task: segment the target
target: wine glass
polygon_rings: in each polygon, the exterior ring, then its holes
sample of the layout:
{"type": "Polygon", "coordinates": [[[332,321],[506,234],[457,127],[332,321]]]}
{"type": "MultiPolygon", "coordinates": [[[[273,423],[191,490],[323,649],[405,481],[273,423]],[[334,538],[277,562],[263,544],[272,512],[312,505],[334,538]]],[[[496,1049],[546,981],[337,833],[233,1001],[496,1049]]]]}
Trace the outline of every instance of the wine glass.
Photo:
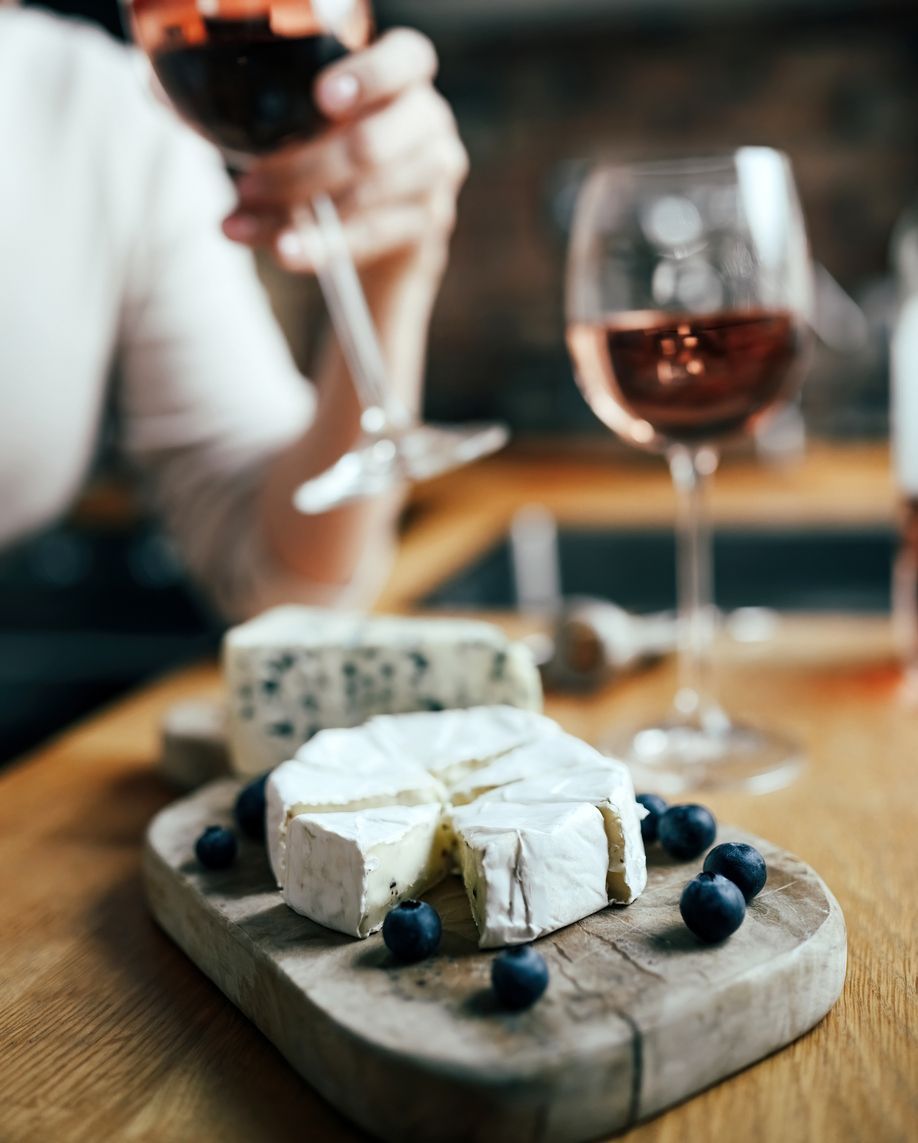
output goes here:
{"type": "Polygon", "coordinates": [[[802,761],[799,749],[783,736],[732,721],[717,702],[711,688],[710,651],[715,613],[711,603],[711,542],[704,504],[704,486],[717,467],[719,443],[735,434],[748,433],[794,398],[802,375],[811,300],[811,269],[803,220],[789,162],[780,152],[754,146],[715,158],[598,167],[587,178],[578,198],[570,246],[567,279],[567,336],[579,386],[595,414],[624,441],[666,456],[678,498],[677,552],[680,644],[678,689],[668,717],[609,746],[625,757],[641,782],[667,793],[704,786],[743,785],[761,791],[792,781],[802,761]]]}
{"type": "MultiPolygon", "coordinates": [[[[134,37],[149,57],[158,81],[179,115],[220,148],[230,166],[242,171],[257,157],[294,140],[310,138],[326,125],[311,96],[313,82],[323,67],[370,42],[374,26],[369,0],[127,0],[134,37]]],[[[332,200],[321,194],[298,210],[292,222],[319,239],[318,279],[361,406],[361,437],[353,449],[325,471],[301,485],[293,499],[303,513],[321,513],[350,502],[387,491],[408,481],[426,479],[494,452],[506,443],[509,432],[498,422],[453,427],[420,424],[392,392],[374,324],[332,200]]]]}

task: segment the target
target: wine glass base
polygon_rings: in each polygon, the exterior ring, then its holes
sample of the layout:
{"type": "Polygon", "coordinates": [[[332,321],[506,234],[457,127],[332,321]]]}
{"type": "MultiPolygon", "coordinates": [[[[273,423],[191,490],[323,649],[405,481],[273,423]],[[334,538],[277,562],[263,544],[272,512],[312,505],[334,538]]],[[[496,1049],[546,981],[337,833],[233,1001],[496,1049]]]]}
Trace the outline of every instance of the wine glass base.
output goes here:
{"type": "Polygon", "coordinates": [[[705,727],[672,720],[642,728],[629,737],[619,738],[603,743],[603,749],[628,763],[637,789],[673,795],[693,790],[738,788],[761,794],[782,788],[795,780],[804,766],[804,757],[800,746],[789,738],[746,725],[725,721],[716,726],[705,727]]]}
{"type": "Polygon", "coordinates": [[[376,437],[365,436],[355,447],[328,469],[301,485],[294,494],[294,506],[303,514],[319,514],[356,501],[385,494],[408,483],[429,479],[496,452],[505,445],[509,437],[508,429],[499,422],[451,426],[420,424],[376,437]]]}

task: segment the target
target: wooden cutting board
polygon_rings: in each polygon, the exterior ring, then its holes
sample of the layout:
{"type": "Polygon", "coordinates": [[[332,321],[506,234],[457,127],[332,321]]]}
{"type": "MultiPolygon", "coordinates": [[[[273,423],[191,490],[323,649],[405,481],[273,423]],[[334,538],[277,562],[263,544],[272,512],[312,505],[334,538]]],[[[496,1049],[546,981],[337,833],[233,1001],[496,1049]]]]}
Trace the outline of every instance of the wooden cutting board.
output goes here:
{"type": "Polygon", "coordinates": [[[378,934],[362,942],[334,933],[288,910],[276,891],[262,846],[243,841],[235,867],[218,873],[202,870],[193,856],[193,842],[207,824],[229,824],[238,782],[223,779],[164,809],[149,827],[144,860],[145,887],[154,917],[198,965],[274,1043],[298,1072],[344,1114],[384,1140],[585,1141],[629,1127],[775,1051],[809,1030],[828,1012],[840,994],[846,970],[845,920],[835,899],[815,872],[786,851],[725,825],[717,840],[747,840],[759,848],[768,862],[769,880],[738,932],[721,946],[703,946],[684,927],[677,908],[681,890],[702,862],[672,863],[651,851],[647,890],[632,907],[608,909],[537,942],[552,973],[548,992],[533,1009],[518,1015],[498,1010],[488,983],[493,953],[480,952],[461,881],[453,877],[427,896],[444,919],[444,938],[438,956],[414,966],[394,965],[378,934]]]}

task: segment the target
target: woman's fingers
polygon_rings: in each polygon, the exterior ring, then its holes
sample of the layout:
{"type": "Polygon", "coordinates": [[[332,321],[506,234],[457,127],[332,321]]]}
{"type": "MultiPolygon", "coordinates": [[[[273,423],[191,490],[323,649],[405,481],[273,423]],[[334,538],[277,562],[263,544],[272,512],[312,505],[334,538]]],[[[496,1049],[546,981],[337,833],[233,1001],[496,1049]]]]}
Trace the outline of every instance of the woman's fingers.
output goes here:
{"type": "Polygon", "coordinates": [[[315,87],[316,101],[334,124],[324,135],[305,143],[290,146],[257,162],[238,183],[240,204],[223,224],[227,236],[248,245],[270,246],[289,270],[314,271],[323,256],[321,234],[291,227],[297,209],[319,194],[331,195],[337,205],[350,251],[358,264],[370,262],[428,238],[446,239],[454,223],[456,193],[466,174],[468,163],[450,107],[431,85],[437,66],[436,53],[427,38],[406,29],[389,33],[369,48],[337,62],[320,74],[315,87]]]}
{"type": "MultiPolygon", "coordinates": [[[[456,195],[469,167],[466,153],[457,137],[444,137],[409,154],[399,163],[378,171],[333,198],[355,257],[365,261],[374,250],[377,254],[402,244],[406,224],[422,237],[447,239],[454,225],[456,195]],[[363,215],[370,215],[364,226],[363,215]]],[[[292,231],[289,211],[259,211],[242,205],[224,221],[224,231],[231,239],[252,246],[269,246],[277,250],[279,237],[284,234],[287,257],[282,259],[291,269],[314,269],[322,254],[319,236],[305,235],[306,249],[298,249],[297,244],[303,236],[292,231]]]]}
{"type": "MultiPolygon", "coordinates": [[[[454,199],[447,193],[412,202],[407,202],[379,207],[342,220],[342,227],[348,248],[356,265],[377,261],[411,245],[419,243],[432,233],[441,233],[451,227],[455,216],[454,199]]],[[[316,231],[291,229],[279,233],[274,240],[274,253],[284,267],[294,272],[315,272],[323,255],[322,237],[316,231]]]]}
{"type": "MultiPolygon", "coordinates": [[[[363,189],[359,204],[342,197],[335,202],[350,254],[358,264],[383,257],[414,241],[437,238],[444,245],[456,223],[456,191],[454,185],[443,182],[433,189],[426,175],[430,168],[418,161],[410,165],[411,177],[405,179],[398,197],[393,196],[390,188],[381,184],[371,184],[363,189]]],[[[290,216],[248,214],[241,207],[224,221],[223,228],[228,237],[245,245],[271,248],[289,270],[314,271],[322,259],[323,239],[316,228],[293,225],[290,216]]]]}
{"type": "Polygon", "coordinates": [[[309,143],[291,146],[263,160],[239,181],[238,188],[242,205],[267,209],[284,209],[305,201],[319,193],[335,194],[357,183],[375,171],[394,163],[408,153],[442,135],[455,135],[455,126],[451,111],[445,101],[430,87],[418,87],[410,90],[395,101],[356,121],[309,143]]]}
{"type": "Polygon", "coordinates": [[[419,32],[407,28],[391,30],[367,49],[349,56],[324,70],[316,81],[315,98],[320,109],[331,119],[355,116],[378,104],[392,99],[411,87],[429,83],[436,74],[438,61],[432,42],[419,32]]]}
{"type": "Polygon", "coordinates": [[[368,209],[372,209],[406,199],[419,199],[446,186],[455,195],[468,173],[468,159],[464,148],[457,136],[445,136],[434,140],[432,144],[417,149],[389,168],[375,172],[334,197],[340,215],[347,216],[368,209]]]}
{"type": "Polygon", "coordinates": [[[223,233],[231,240],[247,246],[261,246],[271,244],[279,231],[289,224],[289,217],[285,214],[270,212],[252,213],[239,206],[222,223],[223,233]]]}

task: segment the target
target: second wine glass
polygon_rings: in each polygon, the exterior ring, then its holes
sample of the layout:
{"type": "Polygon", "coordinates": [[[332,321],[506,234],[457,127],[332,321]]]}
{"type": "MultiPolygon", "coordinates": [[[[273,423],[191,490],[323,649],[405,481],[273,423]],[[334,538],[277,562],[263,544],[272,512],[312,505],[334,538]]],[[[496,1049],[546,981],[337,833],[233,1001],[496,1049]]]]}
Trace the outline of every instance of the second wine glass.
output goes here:
{"type": "MultiPolygon", "coordinates": [[[[326,125],[312,99],[312,84],[323,67],[369,43],[374,25],[369,0],[133,0],[129,5],[131,27],[175,109],[192,126],[216,144],[233,167],[242,171],[258,156],[320,132],[326,125]]],[[[297,490],[293,501],[303,513],[320,513],[365,497],[381,494],[406,482],[429,478],[499,450],[508,440],[507,428],[497,423],[452,426],[420,424],[392,391],[374,323],[332,199],[322,194],[300,208],[292,221],[319,244],[317,273],[336,335],[362,407],[361,436],[352,450],[297,490]]]]}
{"type": "Polygon", "coordinates": [[[681,676],[670,714],[658,723],[607,744],[627,759],[641,784],[667,792],[707,786],[740,785],[764,791],[791,781],[802,759],[796,745],[775,732],[734,723],[717,703],[711,683],[710,650],[713,627],[711,544],[704,505],[704,486],[717,467],[719,443],[733,435],[751,431],[763,418],[793,399],[801,376],[810,309],[811,277],[805,229],[787,157],[768,148],[745,148],[728,155],[685,161],[599,167],[587,178],[577,203],[568,264],[567,297],[568,341],[580,387],[596,415],[626,442],[667,457],[678,500],[677,551],[681,676]]]}

